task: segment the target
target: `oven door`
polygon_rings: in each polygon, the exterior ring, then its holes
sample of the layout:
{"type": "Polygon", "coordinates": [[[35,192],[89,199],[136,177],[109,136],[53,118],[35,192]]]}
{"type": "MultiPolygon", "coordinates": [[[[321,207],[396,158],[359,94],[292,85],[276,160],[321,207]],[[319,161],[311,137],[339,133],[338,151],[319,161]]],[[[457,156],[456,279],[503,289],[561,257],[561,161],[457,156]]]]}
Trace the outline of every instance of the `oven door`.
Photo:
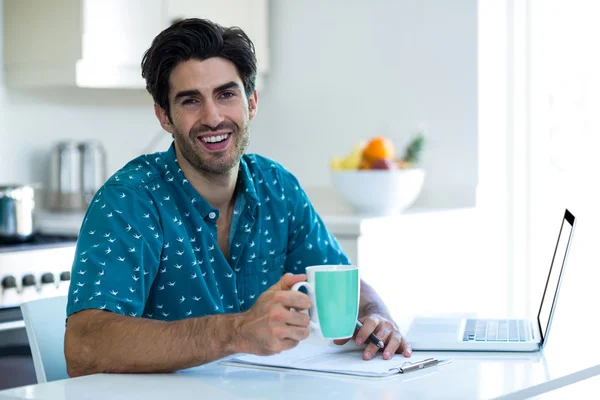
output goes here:
{"type": "Polygon", "coordinates": [[[9,308],[0,308],[0,332],[5,332],[18,329],[23,329],[25,326],[20,309],[19,307],[11,307],[9,308]]]}
{"type": "Polygon", "coordinates": [[[16,387],[38,383],[37,382],[34,365],[19,306],[10,308],[0,308],[0,390],[10,389],[16,387]]]}
{"type": "Polygon", "coordinates": [[[3,352],[14,353],[22,353],[23,351],[22,347],[26,347],[27,352],[29,347],[24,323],[21,312],[19,307],[11,307],[9,308],[0,308],[0,348],[3,352]]]}

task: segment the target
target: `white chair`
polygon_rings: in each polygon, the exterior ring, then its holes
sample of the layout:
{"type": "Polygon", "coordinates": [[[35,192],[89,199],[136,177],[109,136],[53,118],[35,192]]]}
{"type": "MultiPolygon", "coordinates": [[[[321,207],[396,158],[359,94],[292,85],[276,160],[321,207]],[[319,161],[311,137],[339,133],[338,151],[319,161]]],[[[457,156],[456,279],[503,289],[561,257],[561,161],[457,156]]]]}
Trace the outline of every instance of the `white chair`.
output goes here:
{"type": "Polygon", "coordinates": [[[38,383],[42,383],[69,378],[66,369],[66,362],[64,354],[64,342],[67,296],[59,296],[21,303],[21,309],[31,350],[35,370],[38,383]]]}

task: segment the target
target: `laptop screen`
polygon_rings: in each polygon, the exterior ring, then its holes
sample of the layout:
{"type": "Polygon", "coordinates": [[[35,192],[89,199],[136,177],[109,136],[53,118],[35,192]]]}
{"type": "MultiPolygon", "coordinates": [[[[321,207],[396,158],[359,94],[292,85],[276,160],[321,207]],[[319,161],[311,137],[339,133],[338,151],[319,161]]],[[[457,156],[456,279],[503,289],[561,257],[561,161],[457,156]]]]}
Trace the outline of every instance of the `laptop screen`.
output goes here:
{"type": "Polygon", "coordinates": [[[542,342],[545,340],[554,310],[561,278],[566,260],[575,222],[575,218],[567,209],[562,223],[549,274],[544,291],[540,308],[538,315],[538,321],[540,325],[542,337],[542,342]]]}

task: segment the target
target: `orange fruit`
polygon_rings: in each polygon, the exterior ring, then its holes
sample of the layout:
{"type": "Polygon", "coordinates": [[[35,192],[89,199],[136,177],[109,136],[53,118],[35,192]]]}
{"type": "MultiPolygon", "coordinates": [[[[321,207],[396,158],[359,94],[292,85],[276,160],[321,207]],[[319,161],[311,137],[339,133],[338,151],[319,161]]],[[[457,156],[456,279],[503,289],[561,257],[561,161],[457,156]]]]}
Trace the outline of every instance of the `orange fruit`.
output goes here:
{"type": "Polygon", "coordinates": [[[394,146],[390,139],[380,136],[371,139],[366,146],[363,151],[363,158],[368,161],[372,162],[378,159],[390,160],[394,158],[394,146]]]}

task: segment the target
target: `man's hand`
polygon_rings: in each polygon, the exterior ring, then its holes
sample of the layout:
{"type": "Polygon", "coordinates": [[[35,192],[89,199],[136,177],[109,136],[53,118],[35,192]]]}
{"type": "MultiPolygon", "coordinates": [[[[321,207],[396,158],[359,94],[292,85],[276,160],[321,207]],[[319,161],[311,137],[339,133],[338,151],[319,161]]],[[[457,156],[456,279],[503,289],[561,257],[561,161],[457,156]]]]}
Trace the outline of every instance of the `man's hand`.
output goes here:
{"type": "Polygon", "coordinates": [[[289,290],[295,283],[307,280],[305,274],[295,275],[288,273],[259,297],[251,309],[242,314],[242,318],[238,328],[239,336],[241,340],[241,348],[243,352],[259,355],[272,355],[294,347],[302,340],[308,337],[310,332],[308,327],[310,319],[308,315],[291,309],[302,310],[309,309],[311,305],[309,297],[301,292],[289,290]]]}
{"type": "MultiPolygon", "coordinates": [[[[400,332],[391,321],[378,314],[371,314],[371,316],[359,318],[363,325],[361,329],[352,336],[358,346],[366,342],[368,344],[363,354],[363,360],[370,360],[375,356],[379,349],[375,344],[369,342],[369,336],[372,332],[385,344],[383,358],[387,360],[391,359],[394,353],[402,354],[406,357],[410,357],[412,352],[410,345],[403,338],[400,332]]],[[[351,339],[335,340],[334,344],[343,345],[351,339]]]]}

